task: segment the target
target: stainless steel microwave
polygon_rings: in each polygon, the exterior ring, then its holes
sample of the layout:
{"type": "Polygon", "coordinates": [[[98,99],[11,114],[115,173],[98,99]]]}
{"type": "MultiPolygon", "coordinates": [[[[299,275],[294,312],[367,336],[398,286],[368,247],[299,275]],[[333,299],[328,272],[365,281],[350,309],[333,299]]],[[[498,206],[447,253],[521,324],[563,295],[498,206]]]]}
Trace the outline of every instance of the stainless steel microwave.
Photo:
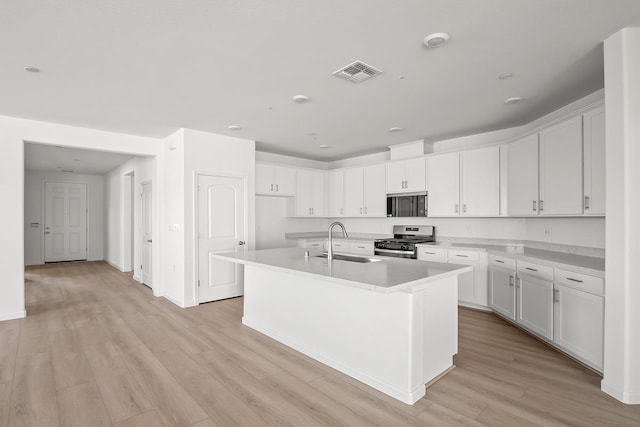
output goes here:
{"type": "Polygon", "coordinates": [[[427,192],[420,192],[418,193],[388,194],[387,198],[387,217],[427,217],[427,192]]]}

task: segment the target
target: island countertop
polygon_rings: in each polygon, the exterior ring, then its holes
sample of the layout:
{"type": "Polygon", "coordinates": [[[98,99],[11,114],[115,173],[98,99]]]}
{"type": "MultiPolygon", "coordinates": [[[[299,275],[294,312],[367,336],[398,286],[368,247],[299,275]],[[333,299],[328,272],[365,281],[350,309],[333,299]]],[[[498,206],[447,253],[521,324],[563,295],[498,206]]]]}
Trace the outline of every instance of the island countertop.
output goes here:
{"type": "Polygon", "coordinates": [[[425,288],[431,282],[472,270],[472,266],[466,266],[433,262],[416,262],[416,260],[378,256],[370,257],[382,260],[377,262],[361,263],[334,259],[330,265],[326,258],[317,257],[321,252],[312,252],[308,258],[304,257],[305,248],[280,248],[252,251],[242,251],[216,254],[211,256],[224,260],[249,265],[255,265],[274,270],[291,272],[299,275],[325,279],[332,282],[384,293],[403,291],[408,292],[418,291],[425,288]]]}

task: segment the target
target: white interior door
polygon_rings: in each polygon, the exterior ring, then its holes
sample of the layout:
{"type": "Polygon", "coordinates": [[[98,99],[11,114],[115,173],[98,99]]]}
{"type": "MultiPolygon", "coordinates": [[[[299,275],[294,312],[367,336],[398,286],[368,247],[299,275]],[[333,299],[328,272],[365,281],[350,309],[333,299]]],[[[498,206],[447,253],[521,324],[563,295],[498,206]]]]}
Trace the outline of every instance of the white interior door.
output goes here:
{"type": "Polygon", "coordinates": [[[198,268],[198,303],[206,302],[239,296],[243,294],[243,270],[241,265],[214,259],[213,254],[228,252],[236,252],[245,248],[246,212],[244,182],[244,178],[237,178],[203,175],[199,175],[198,180],[198,268]]]}
{"type": "Polygon", "coordinates": [[[46,181],[45,186],[45,233],[44,237],[45,249],[45,262],[87,260],[87,184],[60,182],[54,182],[46,181]]]}
{"type": "Polygon", "coordinates": [[[142,259],[141,270],[142,282],[152,288],[152,202],[152,185],[151,181],[146,183],[142,184],[141,199],[141,229],[142,251],[142,259]]]}

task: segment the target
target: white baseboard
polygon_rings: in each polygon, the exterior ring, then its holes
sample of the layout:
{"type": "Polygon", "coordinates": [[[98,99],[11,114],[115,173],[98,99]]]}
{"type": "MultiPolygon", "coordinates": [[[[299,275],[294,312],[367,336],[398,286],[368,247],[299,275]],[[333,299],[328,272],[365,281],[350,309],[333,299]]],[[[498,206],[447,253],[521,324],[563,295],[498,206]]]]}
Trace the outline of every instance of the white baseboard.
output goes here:
{"type": "Polygon", "coordinates": [[[104,261],[112,267],[116,269],[121,272],[125,272],[125,270],[123,268],[116,264],[110,261],[105,259],[104,261]]]}
{"type": "Polygon", "coordinates": [[[632,405],[640,404],[640,392],[632,392],[622,391],[615,388],[605,383],[604,379],[601,383],[601,390],[605,393],[626,404],[634,404],[632,405]]]}
{"type": "Polygon", "coordinates": [[[185,305],[168,295],[164,294],[163,297],[171,302],[176,305],[182,308],[186,308],[185,305]]]}
{"type": "Polygon", "coordinates": [[[0,321],[10,320],[17,319],[25,318],[27,314],[25,309],[21,311],[9,313],[0,313],[0,321]]]}

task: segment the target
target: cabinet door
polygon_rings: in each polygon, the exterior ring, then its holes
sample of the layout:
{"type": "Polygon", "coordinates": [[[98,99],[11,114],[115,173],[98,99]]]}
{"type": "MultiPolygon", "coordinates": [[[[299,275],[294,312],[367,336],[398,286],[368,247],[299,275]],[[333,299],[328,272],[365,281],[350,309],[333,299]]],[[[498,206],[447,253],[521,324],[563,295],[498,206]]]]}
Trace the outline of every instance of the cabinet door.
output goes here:
{"type": "Polygon", "coordinates": [[[426,190],[426,159],[421,157],[421,158],[410,159],[405,161],[405,191],[411,192],[424,191],[426,190]]]}
{"type": "Polygon", "coordinates": [[[328,172],[328,190],[327,195],[328,207],[328,217],[337,217],[344,216],[344,171],[340,170],[341,171],[334,171],[328,172]]]}
{"type": "Polygon", "coordinates": [[[595,368],[601,371],[603,358],[603,343],[604,301],[603,297],[561,285],[557,285],[555,291],[554,316],[554,342],[566,350],[595,368]]]}
{"type": "Polygon", "coordinates": [[[553,127],[540,132],[540,215],[578,215],[583,213],[583,174],[582,117],[580,116],[563,122],[553,127]]]}
{"type": "Polygon", "coordinates": [[[310,171],[311,181],[311,192],[309,196],[311,209],[311,215],[315,217],[323,217],[325,214],[325,173],[321,171],[310,171]]]}
{"type": "Polygon", "coordinates": [[[538,215],[538,201],[539,197],[538,190],[538,135],[534,134],[509,144],[506,146],[507,158],[507,212],[509,216],[523,216],[538,215]]]}
{"type": "Polygon", "coordinates": [[[451,153],[440,155],[432,156],[428,158],[428,216],[458,216],[460,211],[459,200],[459,153],[451,153]]]}
{"type": "Polygon", "coordinates": [[[397,193],[406,192],[404,184],[405,182],[405,161],[397,161],[386,164],[386,168],[387,176],[386,185],[386,189],[387,193],[397,193]]]}
{"type": "Polygon", "coordinates": [[[386,217],[386,191],[385,187],[386,181],[386,169],[384,164],[380,164],[378,165],[369,166],[364,168],[364,215],[371,217],[386,217]]]}
{"type": "Polygon", "coordinates": [[[310,171],[304,170],[297,170],[296,177],[297,182],[296,185],[296,215],[298,217],[306,217],[312,215],[311,206],[312,177],[310,171]]]}
{"type": "Polygon", "coordinates": [[[500,212],[500,148],[497,146],[467,151],[461,153],[462,183],[462,216],[499,216],[500,212]]]}
{"type": "Polygon", "coordinates": [[[353,168],[344,170],[345,189],[344,208],[345,216],[355,217],[364,215],[364,191],[363,168],[353,168]]]}
{"type": "Polygon", "coordinates": [[[529,330],[549,340],[553,340],[553,284],[552,282],[519,274],[518,280],[517,299],[517,323],[529,330]]]}
{"type": "Polygon", "coordinates": [[[604,107],[599,107],[584,113],[583,118],[584,148],[584,213],[588,215],[605,215],[605,209],[605,114],[604,107]]]}
{"type": "Polygon", "coordinates": [[[515,277],[515,272],[505,270],[497,268],[489,268],[489,306],[499,313],[515,321],[516,317],[515,310],[516,306],[515,277]]]}
{"type": "Polygon", "coordinates": [[[267,194],[272,195],[275,189],[274,180],[274,166],[260,163],[256,163],[255,170],[255,188],[256,193],[263,194],[267,194]]]}
{"type": "Polygon", "coordinates": [[[278,166],[274,166],[274,183],[275,193],[279,195],[286,195],[291,196],[295,195],[296,189],[296,170],[293,168],[278,166]]]}

